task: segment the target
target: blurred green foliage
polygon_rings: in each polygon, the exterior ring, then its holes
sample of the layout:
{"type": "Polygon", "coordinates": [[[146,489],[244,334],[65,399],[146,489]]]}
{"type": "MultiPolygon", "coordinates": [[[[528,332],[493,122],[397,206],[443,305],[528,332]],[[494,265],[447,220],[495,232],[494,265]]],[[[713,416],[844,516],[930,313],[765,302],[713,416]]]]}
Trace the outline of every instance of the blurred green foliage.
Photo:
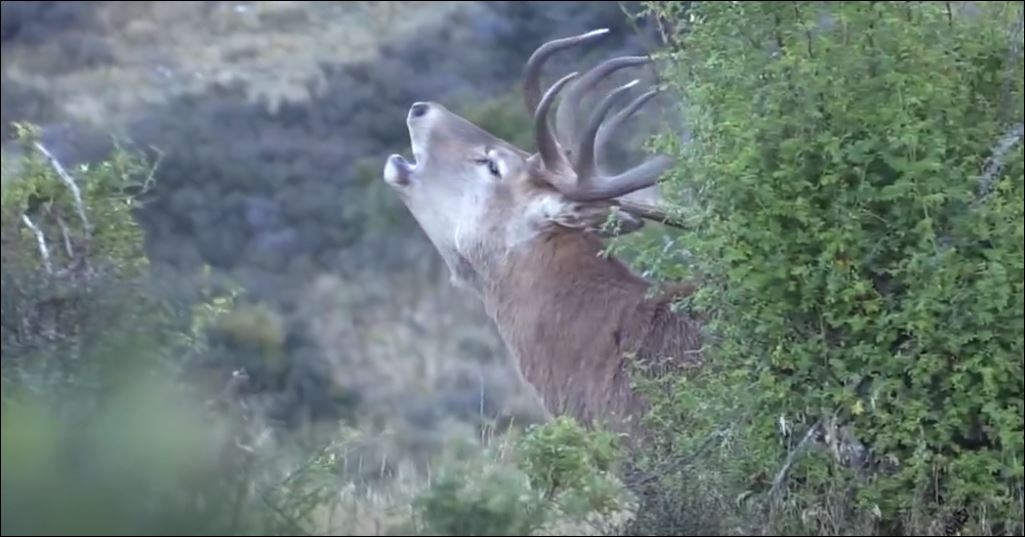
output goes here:
{"type": "Polygon", "coordinates": [[[146,159],[119,146],[108,161],[67,171],[39,142],[37,129],[30,125],[15,125],[23,153],[17,162],[5,161],[3,183],[3,299],[2,508],[3,533],[50,534],[202,533],[216,527],[228,482],[219,480],[226,467],[200,395],[178,381],[184,355],[198,348],[185,311],[173,311],[174,304],[149,291],[142,235],[132,215],[138,195],[146,192],[153,168],[146,159]]]}

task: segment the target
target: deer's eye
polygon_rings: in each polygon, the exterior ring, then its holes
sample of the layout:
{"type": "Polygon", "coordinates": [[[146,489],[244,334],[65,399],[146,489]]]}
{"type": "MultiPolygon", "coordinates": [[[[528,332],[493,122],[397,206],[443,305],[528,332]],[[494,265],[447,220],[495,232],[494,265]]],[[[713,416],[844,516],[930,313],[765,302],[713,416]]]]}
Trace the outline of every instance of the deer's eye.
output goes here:
{"type": "Polygon", "coordinates": [[[488,171],[496,178],[501,178],[501,173],[499,167],[497,163],[494,159],[490,158],[482,158],[476,160],[476,163],[487,167],[488,171]]]}

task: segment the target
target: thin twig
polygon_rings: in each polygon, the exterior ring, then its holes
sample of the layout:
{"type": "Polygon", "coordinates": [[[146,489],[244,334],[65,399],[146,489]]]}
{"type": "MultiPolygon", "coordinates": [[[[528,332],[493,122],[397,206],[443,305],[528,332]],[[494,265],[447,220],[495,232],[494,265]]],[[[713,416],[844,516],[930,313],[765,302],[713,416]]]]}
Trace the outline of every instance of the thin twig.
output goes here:
{"type": "Polygon", "coordinates": [[[68,255],[69,259],[74,257],[73,250],[68,229],[62,218],[59,216],[57,216],[57,223],[59,227],[61,232],[66,253],[68,255]]]}
{"type": "Polygon", "coordinates": [[[44,234],[39,228],[26,214],[22,214],[22,221],[34,234],[36,238],[39,251],[45,269],[48,274],[53,274],[49,251],[44,234]]]}
{"type": "Polygon", "coordinates": [[[670,215],[666,213],[663,209],[646,203],[642,201],[635,201],[621,198],[618,202],[620,207],[633,214],[642,218],[663,224],[664,225],[684,230],[691,229],[684,223],[672,220],[670,215]]]}
{"type": "Polygon", "coordinates": [[[649,43],[635,19],[637,15],[630,13],[628,9],[621,0],[617,3],[627,22],[640,42],[645,51],[645,55],[650,59],[655,59],[652,51],[657,49],[658,47],[649,43]]]}
{"type": "Polygon", "coordinates": [[[787,479],[790,471],[795,462],[804,454],[812,440],[821,428],[821,419],[809,428],[805,435],[793,450],[789,454],[783,465],[774,479],[769,492],[769,496],[770,502],[776,498],[787,479]]]}
{"type": "Polygon", "coordinates": [[[92,231],[86,213],[84,204],[79,187],[72,177],[49,150],[39,142],[35,142],[34,146],[45,156],[62,180],[73,194],[77,211],[87,234],[92,231]]]}

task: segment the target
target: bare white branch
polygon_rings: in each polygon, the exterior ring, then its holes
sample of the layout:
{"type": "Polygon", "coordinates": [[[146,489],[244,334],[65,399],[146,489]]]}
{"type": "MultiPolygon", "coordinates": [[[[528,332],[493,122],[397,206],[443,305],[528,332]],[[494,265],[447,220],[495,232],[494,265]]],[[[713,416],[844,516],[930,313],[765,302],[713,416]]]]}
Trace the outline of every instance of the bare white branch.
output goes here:
{"type": "Polygon", "coordinates": [[[40,229],[26,214],[22,214],[22,221],[34,234],[36,238],[39,251],[44,267],[48,274],[53,274],[49,251],[44,234],[40,229]]]}
{"type": "Polygon", "coordinates": [[[87,234],[92,231],[86,213],[84,204],[79,187],[73,178],[49,150],[39,142],[35,142],[34,146],[45,156],[62,180],[73,194],[77,211],[87,234]]]}
{"type": "Polygon", "coordinates": [[[822,422],[818,421],[810,427],[804,436],[797,445],[789,454],[782,467],[774,478],[769,494],[769,499],[774,501],[787,479],[790,471],[795,462],[804,454],[812,440],[820,430],[822,422]]]}

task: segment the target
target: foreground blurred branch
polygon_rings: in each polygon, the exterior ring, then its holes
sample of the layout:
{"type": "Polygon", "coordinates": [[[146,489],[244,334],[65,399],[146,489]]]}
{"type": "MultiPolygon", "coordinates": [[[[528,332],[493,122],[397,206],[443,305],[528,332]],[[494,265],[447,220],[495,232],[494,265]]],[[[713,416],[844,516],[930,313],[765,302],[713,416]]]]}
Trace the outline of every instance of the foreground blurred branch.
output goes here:
{"type": "Polygon", "coordinates": [[[48,274],[53,274],[53,271],[50,259],[49,250],[47,246],[45,237],[43,233],[40,229],[26,214],[22,214],[21,218],[23,223],[33,232],[36,238],[39,251],[44,267],[48,274]]]}

